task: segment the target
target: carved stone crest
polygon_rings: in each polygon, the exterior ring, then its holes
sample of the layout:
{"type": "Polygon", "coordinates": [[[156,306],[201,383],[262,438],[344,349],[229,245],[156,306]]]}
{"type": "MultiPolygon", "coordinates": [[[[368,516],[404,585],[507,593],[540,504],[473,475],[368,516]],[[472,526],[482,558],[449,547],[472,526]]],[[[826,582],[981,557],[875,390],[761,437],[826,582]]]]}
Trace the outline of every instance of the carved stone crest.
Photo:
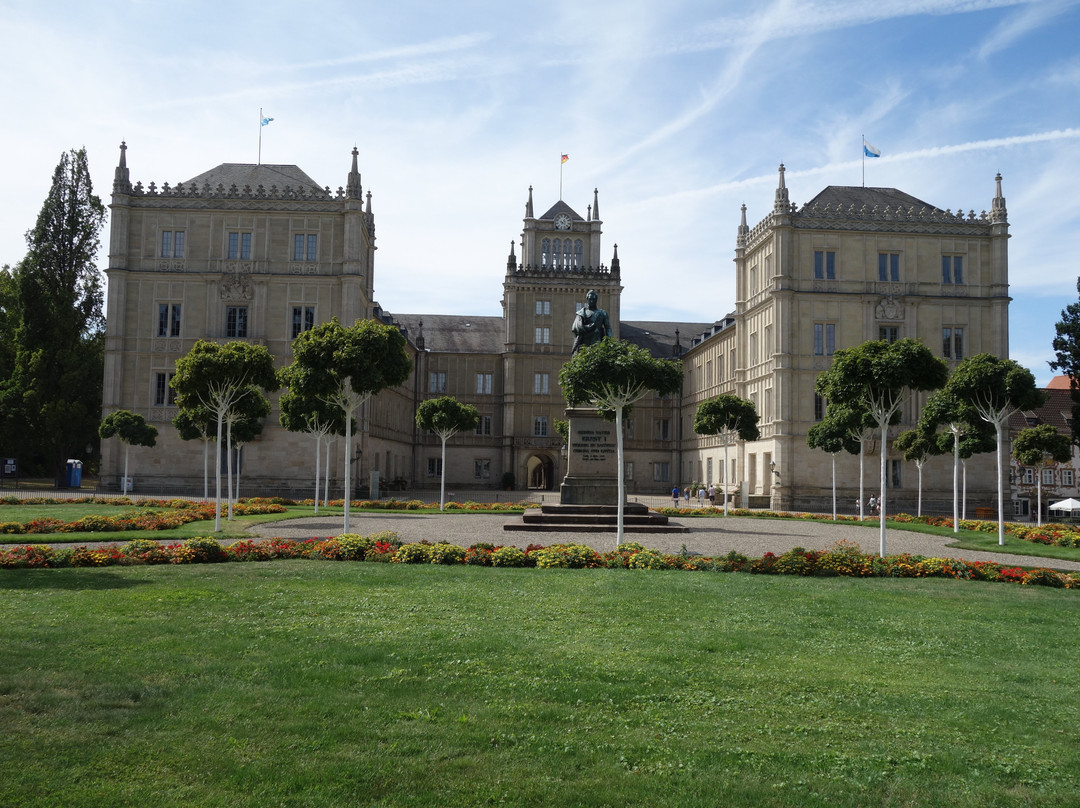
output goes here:
{"type": "Polygon", "coordinates": [[[222,301],[250,301],[253,297],[253,287],[248,275],[237,272],[237,273],[225,276],[222,281],[220,287],[220,293],[222,301]]]}
{"type": "Polygon", "coordinates": [[[904,316],[904,304],[889,294],[877,305],[875,312],[877,320],[901,320],[904,316]]]}

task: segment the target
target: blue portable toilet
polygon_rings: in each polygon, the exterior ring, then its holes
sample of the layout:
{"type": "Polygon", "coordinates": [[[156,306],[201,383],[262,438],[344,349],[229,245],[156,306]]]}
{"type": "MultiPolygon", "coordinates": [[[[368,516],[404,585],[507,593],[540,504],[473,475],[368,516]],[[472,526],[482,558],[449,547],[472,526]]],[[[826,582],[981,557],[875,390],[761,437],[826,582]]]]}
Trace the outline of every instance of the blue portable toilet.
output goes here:
{"type": "Polygon", "coordinates": [[[70,488],[77,488],[81,487],[82,466],[82,461],[75,459],[68,459],[66,464],[67,474],[67,486],[70,488]]]}

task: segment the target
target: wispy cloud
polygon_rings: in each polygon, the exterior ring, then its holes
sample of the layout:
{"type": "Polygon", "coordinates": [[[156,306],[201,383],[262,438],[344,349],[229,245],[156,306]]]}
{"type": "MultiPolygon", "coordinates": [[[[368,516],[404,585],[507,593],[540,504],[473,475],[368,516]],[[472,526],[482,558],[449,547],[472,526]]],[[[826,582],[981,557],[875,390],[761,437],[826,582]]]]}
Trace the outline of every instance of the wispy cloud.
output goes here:
{"type": "Polygon", "coordinates": [[[977,57],[983,60],[1011,46],[1026,35],[1046,25],[1076,4],[1076,0],[1042,0],[1042,2],[1030,3],[1016,13],[1009,16],[996,26],[990,35],[980,46],[977,51],[977,57]]]}

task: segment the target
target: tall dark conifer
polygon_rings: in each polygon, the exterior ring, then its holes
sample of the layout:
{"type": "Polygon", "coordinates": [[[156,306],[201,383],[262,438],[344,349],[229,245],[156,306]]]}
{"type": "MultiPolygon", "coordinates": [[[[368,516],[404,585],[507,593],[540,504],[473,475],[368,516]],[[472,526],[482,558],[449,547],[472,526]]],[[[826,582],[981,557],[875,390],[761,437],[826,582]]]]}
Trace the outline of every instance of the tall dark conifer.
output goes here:
{"type": "Polygon", "coordinates": [[[106,212],[101,200],[93,193],[85,149],[64,153],[54,172],[52,186],[33,229],[27,233],[28,253],[14,273],[20,317],[14,336],[14,366],[10,378],[0,382],[0,418],[12,452],[20,456],[25,471],[47,470],[62,482],[65,462],[69,456],[87,459],[87,446],[97,444],[97,427],[100,422],[103,363],[103,283],[95,262],[106,212]]]}

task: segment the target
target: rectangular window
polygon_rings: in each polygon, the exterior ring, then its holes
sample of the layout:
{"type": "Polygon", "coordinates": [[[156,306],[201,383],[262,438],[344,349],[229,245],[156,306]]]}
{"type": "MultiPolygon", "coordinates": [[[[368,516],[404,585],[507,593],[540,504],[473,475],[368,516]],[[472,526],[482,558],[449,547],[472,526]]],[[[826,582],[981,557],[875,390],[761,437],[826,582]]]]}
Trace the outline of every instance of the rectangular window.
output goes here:
{"type": "Polygon", "coordinates": [[[247,338],[248,334],[248,306],[229,306],[226,310],[226,338],[247,338]]]}
{"type": "Polygon", "coordinates": [[[1029,500],[1025,499],[1019,499],[1013,501],[1014,516],[1021,517],[1025,517],[1029,515],[1029,500]]]}
{"type": "Polygon", "coordinates": [[[899,326],[879,326],[879,335],[878,339],[890,343],[896,343],[899,339],[899,326]]]}
{"type": "Polygon", "coordinates": [[[296,339],[297,336],[304,331],[311,330],[314,326],[314,307],[298,307],[292,307],[291,339],[296,339]]]}
{"type": "Polygon", "coordinates": [[[628,440],[633,440],[635,431],[634,420],[633,418],[623,418],[624,437],[628,440]]]}
{"type": "Polygon", "coordinates": [[[317,234],[294,234],[294,238],[293,261],[302,261],[313,262],[317,260],[317,234]]]}
{"type": "Polygon", "coordinates": [[[535,304],[535,314],[539,316],[550,316],[551,312],[551,301],[547,300],[537,300],[535,304]]]}
{"type": "Polygon", "coordinates": [[[535,344],[550,344],[550,327],[536,327],[535,332],[535,344]]]}
{"type": "Polygon", "coordinates": [[[957,327],[943,327],[942,332],[942,343],[943,357],[949,359],[962,360],[964,355],[963,336],[963,328],[957,327]]]}
{"type": "Polygon", "coordinates": [[[952,256],[942,256],[942,284],[963,284],[963,257],[958,255],[952,256]]]}
{"type": "Polygon", "coordinates": [[[1053,469],[1042,469],[1042,485],[1047,486],[1052,486],[1054,483],[1054,473],[1053,469]]]}
{"type": "Polygon", "coordinates": [[[475,434],[482,436],[490,436],[492,433],[492,416],[489,414],[479,415],[475,434]]]}
{"type": "Polygon", "coordinates": [[[831,323],[814,323],[814,354],[832,356],[835,352],[835,324],[831,323]]]}
{"type": "Polygon", "coordinates": [[[1075,485],[1075,480],[1074,471],[1070,469],[1062,469],[1062,486],[1067,487],[1071,487],[1075,485]]]}
{"type": "Polygon", "coordinates": [[[653,468],[653,480],[657,482],[670,482],[670,462],[655,462],[652,464],[653,468]]]}
{"type": "Polygon", "coordinates": [[[490,395],[492,393],[493,383],[493,373],[476,373],[476,394],[490,395]]]}
{"type": "Polygon", "coordinates": [[[548,437],[548,416],[534,416],[533,435],[536,437],[548,437]]]}
{"type": "Polygon", "coordinates": [[[886,484],[888,488],[901,488],[901,482],[902,460],[894,459],[888,461],[886,484]]]}
{"type": "Polygon", "coordinates": [[[481,480],[485,480],[490,479],[491,473],[491,459],[474,459],[474,479],[481,480]]]}
{"type": "Polygon", "coordinates": [[[442,461],[441,457],[429,457],[427,460],[427,477],[440,477],[442,473],[442,461]]]}
{"type": "Polygon", "coordinates": [[[446,393],[446,372],[430,372],[429,377],[429,392],[434,393],[446,393]]]}
{"type": "Polygon", "coordinates": [[[670,440],[670,419],[656,419],[656,438],[659,440],[670,440]]]}
{"type": "Polygon", "coordinates": [[[1031,485],[1035,483],[1034,476],[1034,472],[1032,468],[1024,468],[1022,476],[1022,483],[1027,485],[1031,485]]]}
{"type": "Polygon", "coordinates": [[[251,254],[252,234],[249,232],[230,232],[228,235],[228,249],[227,256],[229,259],[250,260],[251,254]]]}
{"type": "Polygon", "coordinates": [[[157,336],[162,337],[180,337],[181,315],[181,304],[159,304],[158,319],[157,336]]]}
{"type": "Polygon", "coordinates": [[[549,393],[549,373],[534,373],[534,394],[538,394],[545,395],[549,393]]]}
{"type": "Polygon", "coordinates": [[[835,257],[836,255],[834,251],[815,251],[814,256],[814,275],[815,279],[826,279],[831,280],[835,279],[835,257]]]}
{"type": "Polygon", "coordinates": [[[185,236],[185,231],[162,231],[160,258],[184,258],[185,236]]]}
{"type": "Polygon", "coordinates": [[[814,418],[815,422],[819,422],[824,419],[826,410],[826,400],[819,394],[815,393],[814,400],[814,418]]]}
{"type": "Polygon", "coordinates": [[[899,263],[900,255],[897,253],[879,253],[878,265],[879,277],[879,281],[884,282],[899,282],[899,263]]]}
{"type": "Polygon", "coordinates": [[[625,461],[624,464],[624,479],[627,481],[633,481],[633,461],[625,461]]]}
{"type": "Polygon", "coordinates": [[[167,405],[171,406],[175,404],[176,394],[175,390],[171,386],[171,382],[176,373],[156,373],[155,379],[154,406],[161,406],[167,405]]]}

